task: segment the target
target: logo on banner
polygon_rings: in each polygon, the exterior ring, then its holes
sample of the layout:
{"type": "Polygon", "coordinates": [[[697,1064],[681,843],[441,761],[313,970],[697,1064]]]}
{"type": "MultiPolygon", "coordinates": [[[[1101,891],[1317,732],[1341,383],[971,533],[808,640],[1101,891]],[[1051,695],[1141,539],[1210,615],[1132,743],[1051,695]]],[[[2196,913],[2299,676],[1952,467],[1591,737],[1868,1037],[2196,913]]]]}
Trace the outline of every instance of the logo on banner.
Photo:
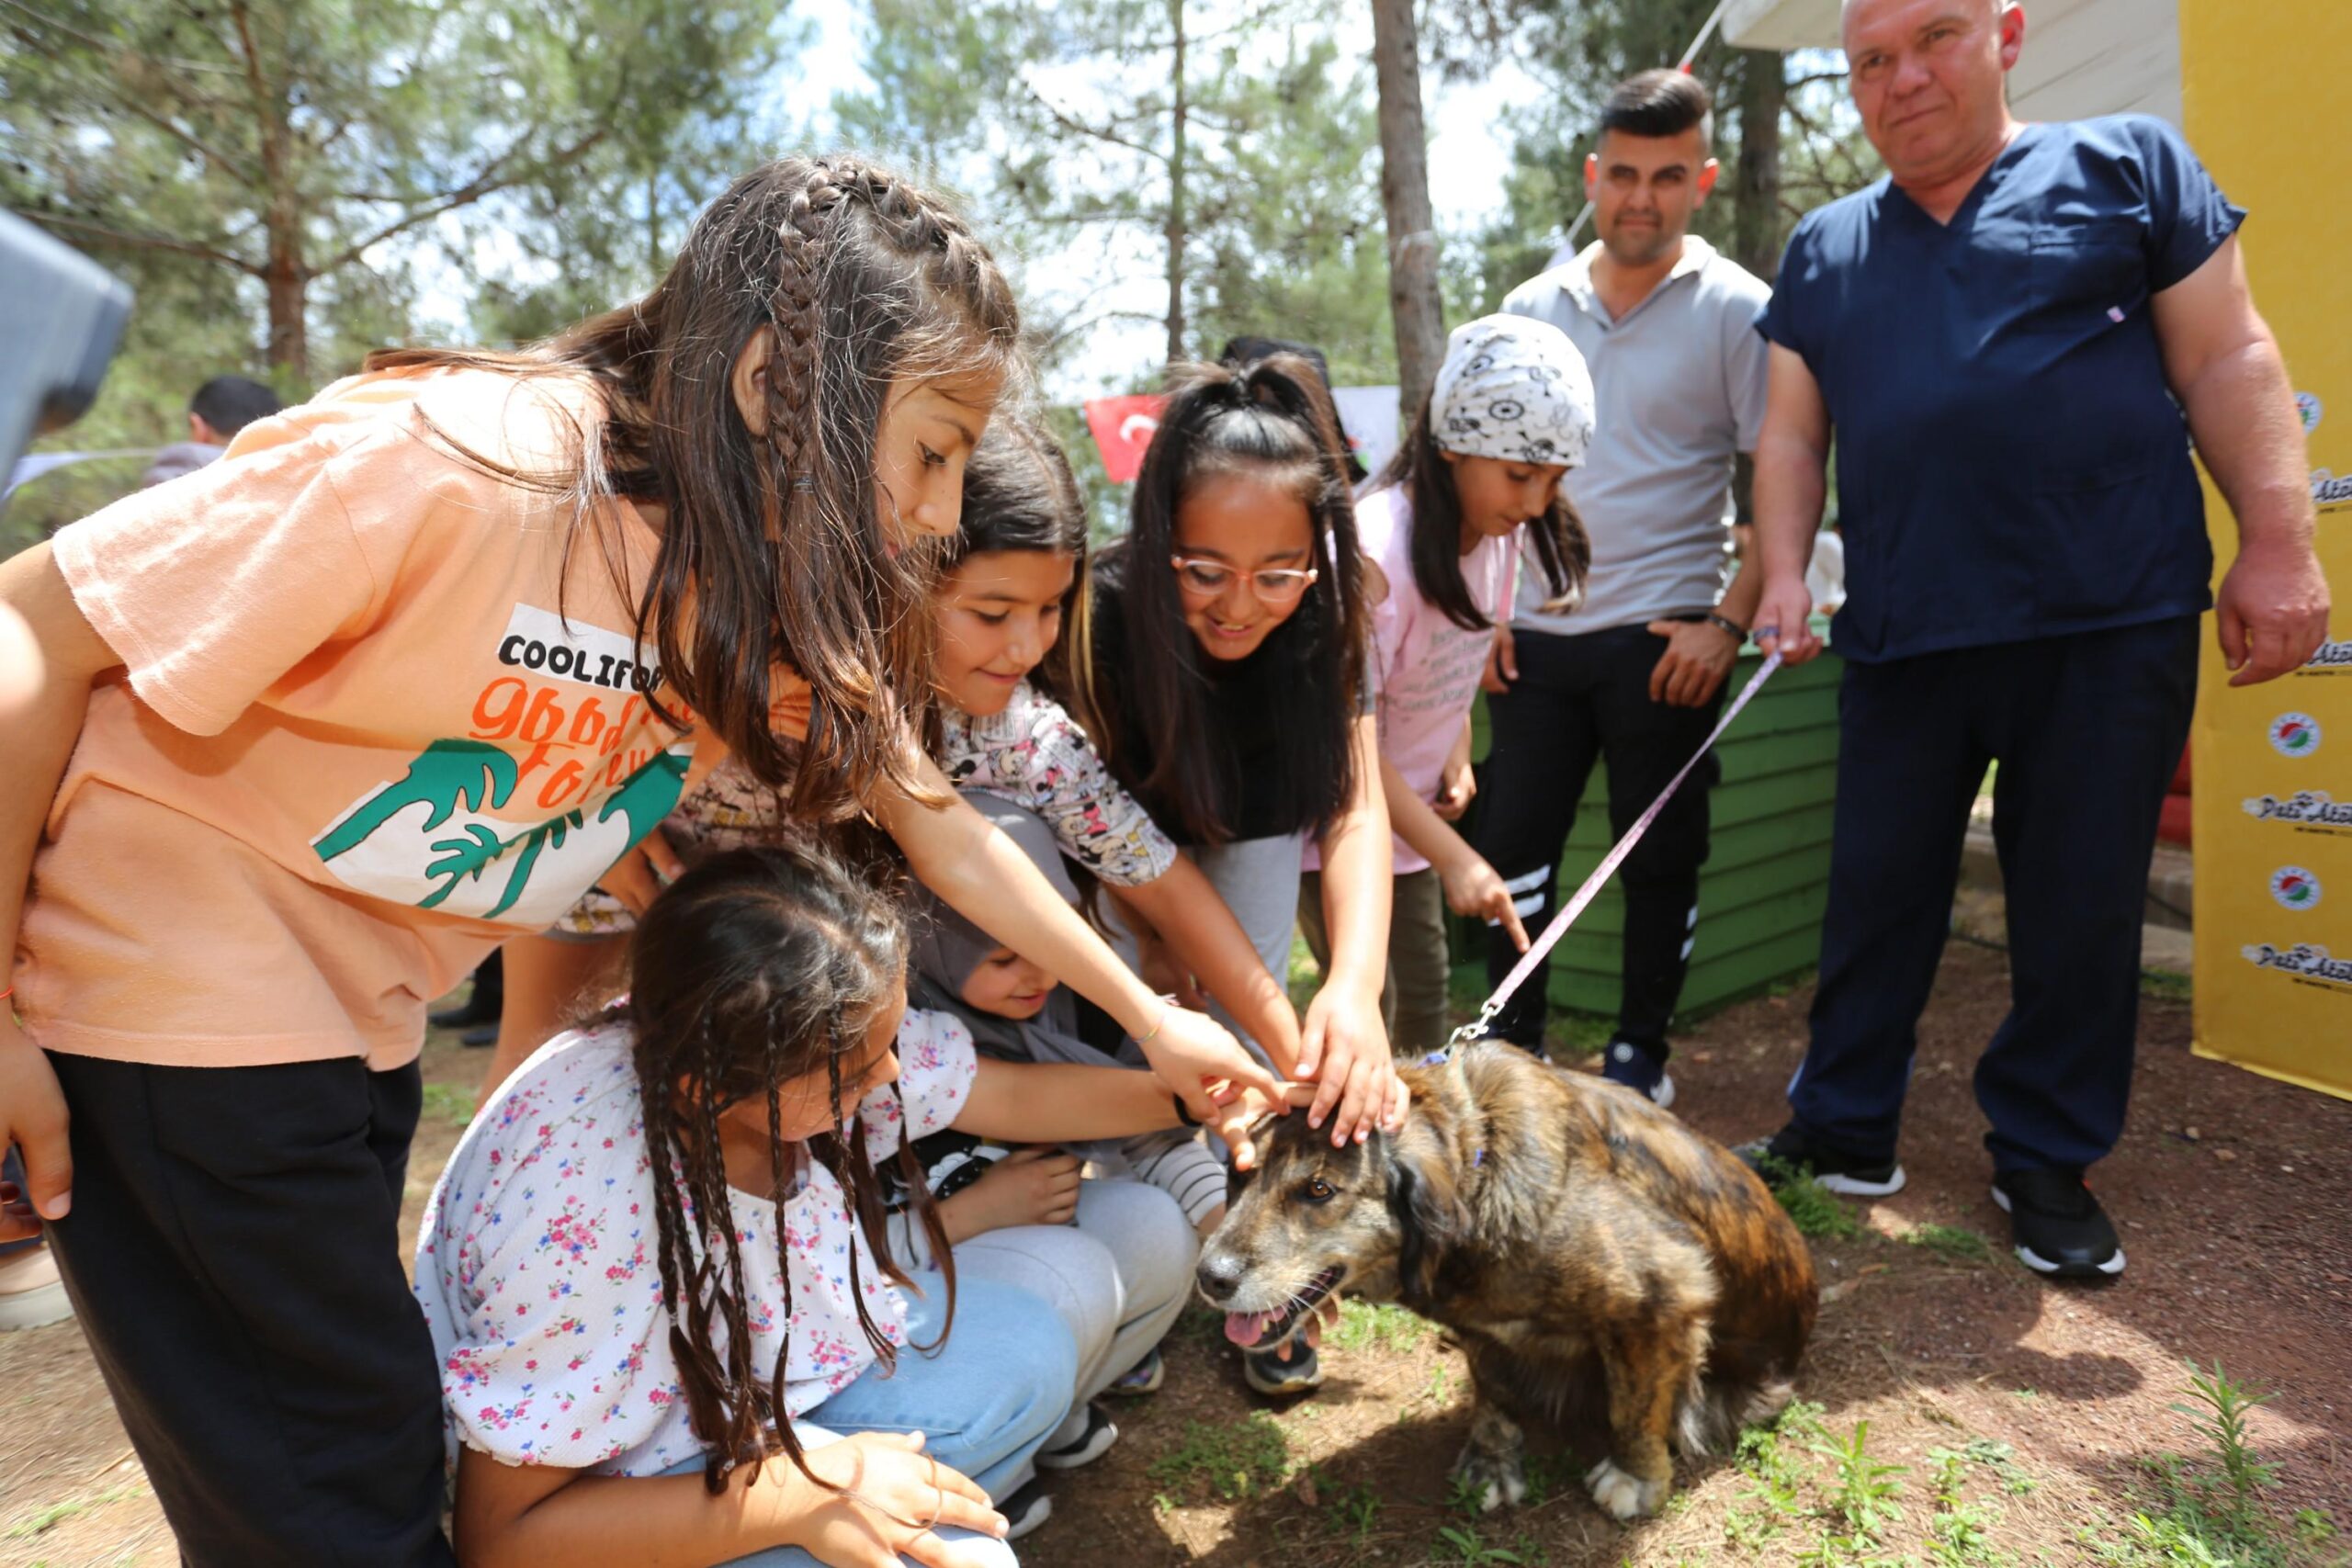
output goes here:
{"type": "Polygon", "coordinates": [[[2308,435],[2317,428],[2324,416],[2324,404],[2314,393],[2300,392],[2296,396],[2296,403],[2303,432],[2308,435]]]}
{"type": "Polygon", "coordinates": [[[2268,728],[2268,739],[2275,750],[2287,757],[2299,758],[2313,754],[2321,745],[2322,734],[2318,722],[2309,714],[2291,712],[2278,716],[2268,728]]]}
{"type": "Polygon", "coordinates": [[[2258,820],[2276,821],[2294,826],[2301,829],[2326,832],[2352,832],[2352,803],[2336,803],[2327,792],[2301,791],[2283,799],[2276,795],[2251,796],[2241,803],[2245,813],[2258,820]]]}
{"type": "Polygon", "coordinates": [[[2315,507],[2325,510],[2352,503],[2352,475],[2338,477],[2330,469],[2323,468],[2312,470],[2310,481],[2311,495],[2315,507]]]}
{"type": "Polygon", "coordinates": [[[2256,968],[2281,972],[2302,983],[2352,992],[2352,960],[2334,958],[2326,947],[2301,943],[2283,948],[2266,943],[2247,945],[2241,949],[2242,956],[2256,968]]]}
{"type": "Polygon", "coordinates": [[[2280,867],[2269,876],[2269,887],[2272,897],[2282,907],[2295,911],[2314,908],[2322,900],[2322,887],[2316,876],[2306,868],[2290,865],[2280,867]]]}
{"type": "Polygon", "coordinates": [[[2352,673],[2352,640],[2323,642],[2314,653],[2298,671],[2298,675],[2313,673],[2325,674],[2352,673]]]}

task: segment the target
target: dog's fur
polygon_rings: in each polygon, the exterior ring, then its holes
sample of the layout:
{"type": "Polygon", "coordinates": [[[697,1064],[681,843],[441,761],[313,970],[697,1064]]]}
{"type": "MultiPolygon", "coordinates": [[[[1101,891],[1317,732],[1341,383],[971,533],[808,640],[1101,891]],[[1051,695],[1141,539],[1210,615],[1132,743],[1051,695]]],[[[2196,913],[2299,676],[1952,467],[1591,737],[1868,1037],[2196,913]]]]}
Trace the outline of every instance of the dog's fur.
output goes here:
{"type": "Polygon", "coordinates": [[[1404,1070],[1414,1101],[1404,1129],[1341,1150],[1295,1114],[1264,1126],[1257,1170],[1236,1179],[1227,1216],[1205,1246],[1197,1271],[1204,1294],[1230,1314],[1293,1309],[1264,1339],[1270,1346],[1298,1331],[1306,1303],[1340,1292],[1402,1303],[1451,1330],[1468,1354],[1476,1395],[1470,1438],[1456,1466],[1491,1508],[1523,1496],[1521,1420],[1569,1427],[1597,1416],[1606,1421],[1610,1452],[1586,1477],[1596,1501],[1619,1519],[1655,1512],[1671,1488],[1669,1442],[1690,1454],[1720,1447],[1742,1426],[1775,1416],[1792,1395],[1792,1376],[1814,1323],[1819,1296],[1807,1247],[1760,1179],[1726,1151],[1635,1094],[1589,1075],[1551,1068],[1511,1046],[1471,1045],[1444,1066],[1404,1070]]]}

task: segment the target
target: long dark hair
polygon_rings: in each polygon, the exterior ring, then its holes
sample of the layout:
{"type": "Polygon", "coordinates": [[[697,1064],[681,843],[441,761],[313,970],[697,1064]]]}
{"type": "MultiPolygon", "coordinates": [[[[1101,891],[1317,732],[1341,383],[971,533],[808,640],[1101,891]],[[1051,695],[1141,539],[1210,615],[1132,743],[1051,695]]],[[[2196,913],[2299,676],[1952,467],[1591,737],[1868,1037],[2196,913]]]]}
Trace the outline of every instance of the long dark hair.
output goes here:
{"type": "MultiPolygon", "coordinates": [[[[628,1010],[654,1183],[659,1265],[671,1319],[670,1342],[695,1433],[707,1448],[706,1485],[717,1496],[736,1467],[761,1463],[774,1438],[805,1475],[809,1472],[786,1403],[791,1265],[778,1223],[778,1266],[785,1282],[785,1338],[769,1374],[760,1371],[720,1138],[720,1111],[743,1100],[765,1100],[771,1140],[770,1200],[781,1205],[789,1191],[795,1159],[781,1133],[780,1086],[821,1068],[829,1072],[834,1126],[842,1120],[842,1063],[858,1058],[874,1021],[903,987],[910,940],[897,905],[823,855],[806,849],[738,849],[702,863],[668,888],[641,919],[634,937],[628,1010]]],[[[902,1285],[908,1277],[891,1259],[879,1187],[859,1131],[809,1138],[802,1147],[835,1177],[885,1277],[902,1285]]],[[[899,1167],[947,1284],[947,1321],[954,1311],[954,1260],[901,1122],[899,1167]]],[[[895,1364],[895,1348],[865,1311],[855,1247],[849,1253],[849,1292],[868,1345],[886,1371],[895,1364]]]]}
{"type": "MultiPolygon", "coordinates": [[[[1473,631],[1487,629],[1495,623],[1474,603],[1461,567],[1461,507],[1453,466],[1445,461],[1432,433],[1430,404],[1425,401],[1408,436],[1375,479],[1375,489],[1401,489],[1411,507],[1409,557],[1419,593],[1459,627],[1473,631]]],[[[1548,614],[1567,611],[1579,600],[1589,570],[1590,544],[1585,525],[1563,490],[1555,490],[1549,508],[1526,525],[1549,593],[1543,607],[1548,614]]]]}
{"type": "Polygon", "coordinates": [[[992,553],[1035,552],[1069,556],[1075,564],[1071,585],[1061,600],[1061,632],[1031,678],[1038,687],[1059,698],[1071,684],[1071,649],[1085,647],[1090,637],[1089,536],[1082,495],[1065,451],[1041,422],[1026,412],[1005,412],[993,419],[966,466],[961,528],[943,559],[943,570],[951,570],[972,557],[992,553]]]}
{"type": "Polygon", "coordinates": [[[1119,607],[1130,668],[1114,680],[1094,670],[1067,695],[1121,780],[1164,804],[1195,843],[1228,841],[1242,784],[1230,749],[1205,741],[1217,729],[1206,657],[1185,625],[1176,576],[1170,568],[1180,503],[1193,485],[1211,475],[1238,473],[1297,497],[1310,515],[1315,581],[1295,611],[1250,658],[1277,661],[1263,685],[1279,740],[1270,792],[1284,820],[1317,831],[1344,807],[1356,785],[1352,735],[1364,678],[1366,623],[1355,522],[1336,417],[1323,381],[1303,357],[1281,353],[1242,367],[1195,364],[1172,370],[1170,393],[1136,480],[1129,536],[1102,553],[1121,578],[1119,607]]]}
{"type": "MultiPolygon", "coordinates": [[[[571,502],[567,562],[585,523],[616,496],[661,507],[664,521],[637,616],[637,637],[656,646],[666,684],[766,785],[788,789],[795,816],[830,819],[854,813],[880,780],[915,790],[912,752],[898,744],[926,705],[933,623],[922,611],[938,551],[911,548],[893,560],[876,525],[876,442],[893,384],[956,371],[1013,378],[1021,368],[1018,309],[1003,275],[952,208],[899,175],[857,155],[780,158],[739,179],[700,215],[670,272],[648,296],[516,354],[412,348],[370,356],[369,368],[479,367],[522,375],[584,374],[601,393],[605,415],[556,471],[533,475],[482,459],[447,431],[443,440],[500,476],[571,502]],[[770,669],[787,663],[810,685],[811,713],[805,748],[778,739],[769,726],[770,669]],[[763,431],[748,427],[732,396],[732,368],[742,351],[763,331],[774,334],[763,431]]],[[[598,531],[607,567],[624,583],[617,536],[598,531]]]]}

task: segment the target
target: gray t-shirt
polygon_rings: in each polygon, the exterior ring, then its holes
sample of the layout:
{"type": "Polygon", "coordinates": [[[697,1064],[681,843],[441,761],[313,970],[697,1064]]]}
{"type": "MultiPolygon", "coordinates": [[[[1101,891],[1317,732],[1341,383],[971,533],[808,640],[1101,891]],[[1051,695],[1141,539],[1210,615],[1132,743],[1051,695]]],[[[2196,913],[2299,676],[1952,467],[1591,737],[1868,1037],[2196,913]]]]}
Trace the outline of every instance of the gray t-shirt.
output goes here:
{"type": "Polygon", "coordinates": [[[1568,334],[1588,363],[1597,391],[1597,430],[1588,462],[1568,473],[1563,486],[1592,539],[1592,568],[1583,603],[1567,615],[1545,615],[1544,576],[1532,559],[1522,564],[1513,626],[1560,635],[1576,635],[1712,609],[1726,585],[1732,563],[1732,468],[1735,453],[1753,450],[1764,413],[1769,345],[1753,326],[1770,296],[1770,287],[1696,237],[1689,237],[1676,268],[1638,306],[1613,322],[1593,290],[1590,267],[1599,245],[1518,287],[1501,309],[1550,322],[1568,334]]]}

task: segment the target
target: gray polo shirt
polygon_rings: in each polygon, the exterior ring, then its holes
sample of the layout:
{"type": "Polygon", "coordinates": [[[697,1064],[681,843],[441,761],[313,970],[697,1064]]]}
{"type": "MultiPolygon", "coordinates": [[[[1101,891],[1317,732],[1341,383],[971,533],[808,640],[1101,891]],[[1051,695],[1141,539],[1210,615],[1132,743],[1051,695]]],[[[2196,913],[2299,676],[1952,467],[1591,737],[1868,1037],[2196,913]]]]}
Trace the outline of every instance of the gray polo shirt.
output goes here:
{"type": "Polygon", "coordinates": [[[1597,391],[1597,431],[1586,465],[1569,471],[1563,487],[1587,525],[1592,543],[1591,570],[1583,604],[1566,615],[1544,615],[1543,578],[1532,558],[1522,565],[1513,626],[1566,636],[1713,609],[1726,585],[1732,566],[1732,468],[1735,453],[1753,450],[1765,409],[1769,345],[1753,326],[1770,296],[1770,287],[1693,235],[1670,275],[1623,319],[1612,321],[1592,288],[1590,267],[1599,245],[1518,287],[1505,299],[1502,310],[1548,321],[1568,334],[1588,363],[1597,391]]]}

